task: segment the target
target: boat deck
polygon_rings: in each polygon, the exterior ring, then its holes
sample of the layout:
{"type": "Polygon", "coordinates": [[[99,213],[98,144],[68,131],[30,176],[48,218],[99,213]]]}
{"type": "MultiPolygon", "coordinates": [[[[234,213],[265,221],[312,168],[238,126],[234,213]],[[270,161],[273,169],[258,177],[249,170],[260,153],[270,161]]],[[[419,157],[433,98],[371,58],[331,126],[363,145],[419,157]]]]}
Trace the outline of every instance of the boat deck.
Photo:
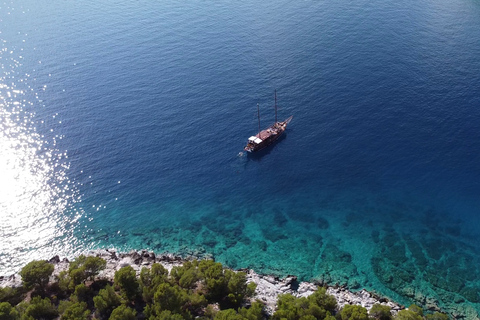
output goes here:
{"type": "Polygon", "coordinates": [[[263,130],[258,134],[256,136],[263,140],[264,140],[273,135],[278,134],[278,130],[277,130],[274,128],[270,127],[270,128],[263,130]]]}

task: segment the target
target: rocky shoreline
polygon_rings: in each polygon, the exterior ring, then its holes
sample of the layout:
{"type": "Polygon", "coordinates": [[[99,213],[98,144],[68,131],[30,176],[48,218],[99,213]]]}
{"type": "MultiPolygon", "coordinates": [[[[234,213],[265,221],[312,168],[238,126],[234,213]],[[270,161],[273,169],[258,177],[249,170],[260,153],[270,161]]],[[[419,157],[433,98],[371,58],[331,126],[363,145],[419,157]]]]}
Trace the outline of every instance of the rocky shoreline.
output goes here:
{"type": "MultiPolygon", "coordinates": [[[[170,254],[166,254],[156,255],[155,253],[143,250],[141,251],[132,251],[128,253],[118,253],[112,250],[96,250],[88,253],[85,255],[97,256],[105,259],[107,263],[105,270],[99,273],[98,278],[102,278],[113,281],[114,275],[117,270],[125,266],[130,266],[139,274],[143,266],[148,268],[154,263],[160,263],[169,271],[175,266],[182,265],[184,261],[189,260],[170,254]]],[[[247,282],[253,282],[257,284],[256,293],[254,298],[262,301],[265,305],[265,310],[270,316],[274,312],[277,299],[279,294],[289,293],[296,297],[306,297],[313,293],[317,288],[317,284],[309,282],[298,282],[296,276],[288,276],[282,279],[268,275],[261,275],[252,270],[248,270],[244,269],[247,275],[247,282]]],[[[404,307],[385,298],[379,297],[371,293],[364,289],[356,292],[349,291],[346,287],[335,286],[333,287],[327,287],[327,293],[335,297],[340,310],[345,304],[356,305],[360,305],[368,310],[375,304],[382,304],[390,307],[394,315],[404,307]]],[[[68,270],[69,264],[69,260],[65,257],[62,261],[57,255],[48,261],[54,265],[54,270],[51,280],[52,282],[61,271],[68,270]]],[[[0,276],[0,287],[17,287],[22,285],[21,277],[17,274],[7,276],[0,276]]]]}

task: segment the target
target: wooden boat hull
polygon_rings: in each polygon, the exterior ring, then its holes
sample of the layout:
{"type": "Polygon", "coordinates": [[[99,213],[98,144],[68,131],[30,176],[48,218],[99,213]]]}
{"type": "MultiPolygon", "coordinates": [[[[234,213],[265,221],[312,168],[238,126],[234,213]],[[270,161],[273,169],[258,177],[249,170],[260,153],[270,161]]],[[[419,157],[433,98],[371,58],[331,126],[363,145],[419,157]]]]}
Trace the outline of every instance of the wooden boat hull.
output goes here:
{"type": "Polygon", "coordinates": [[[250,137],[248,142],[244,149],[245,151],[250,152],[256,152],[261,150],[271,145],[277,141],[282,135],[285,131],[289,122],[292,120],[293,116],[291,116],[282,122],[277,122],[272,125],[266,129],[261,131],[255,136],[250,137]]]}

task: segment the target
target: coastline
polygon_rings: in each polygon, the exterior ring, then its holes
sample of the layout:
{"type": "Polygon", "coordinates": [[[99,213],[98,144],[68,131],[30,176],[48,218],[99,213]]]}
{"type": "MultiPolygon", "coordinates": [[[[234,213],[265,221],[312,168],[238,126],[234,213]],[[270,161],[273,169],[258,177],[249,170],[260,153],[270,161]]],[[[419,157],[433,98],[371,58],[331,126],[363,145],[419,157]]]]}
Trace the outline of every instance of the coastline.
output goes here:
{"type": "MultiPolygon", "coordinates": [[[[193,257],[184,258],[171,254],[156,254],[153,252],[145,250],[137,251],[131,251],[127,253],[117,253],[115,250],[103,249],[87,252],[86,256],[97,256],[105,259],[107,263],[105,269],[99,273],[97,277],[113,281],[115,272],[121,268],[126,266],[130,266],[135,270],[138,275],[143,267],[149,268],[154,263],[160,263],[170,272],[173,267],[182,265],[185,261],[202,258],[191,256],[193,257]]],[[[296,276],[290,275],[281,279],[275,276],[258,274],[253,270],[243,269],[238,271],[244,271],[247,275],[247,282],[253,282],[257,284],[254,300],[258,299],[265,304],[265,311],[270,315],[274,314],[277,299],[280,294],[290,294],[296,297],[307,297],[315,292],[320,284],[309,282],[298,282],[296,276]]],[[[380,304],[385,305],[391,308],[393,314],[397,313],[405,307],[386,298],[378,296],[364,289],[354,292],[343,286],[328,286],[322,285],[327,288],[327,293],[334,296],[340,310],[345,304],[355,305],[359,305],[369,310],[375,304],[380,304]]],[[[53,257],[47,261],[54,265],[54,271],[49,281],[54,281],[56,275],[63,271],[68,270],[70,261],[66,258],[60,259],[59,255],[53,257]]],[[[18,287],[22,285],[21,277],[17,274],[13,274],[9,276],[0,276],[0,287],[18,287]]]]}

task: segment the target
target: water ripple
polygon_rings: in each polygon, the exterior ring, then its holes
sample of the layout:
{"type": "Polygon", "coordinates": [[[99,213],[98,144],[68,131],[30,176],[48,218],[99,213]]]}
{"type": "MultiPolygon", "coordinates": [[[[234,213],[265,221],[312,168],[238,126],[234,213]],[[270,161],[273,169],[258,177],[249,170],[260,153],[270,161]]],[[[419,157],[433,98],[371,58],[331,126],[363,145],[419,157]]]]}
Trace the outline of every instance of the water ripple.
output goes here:
{"type": "MultiPolygon", "coordinates": [[[[56,149],[56,140],[63,138],[58,135],[48,139],[37,131],[37,121],[34,109],[40,105],[38,95],[30,84],[30,74],[19,74],[18,69],[22,64],[21,48],[9,47],[7,41],[2,41],[2,48],[0,58],[2,73],[0,78],[0,213],[2,222],[0,226],[0,251],[9,258],[0,260],[0,269],[6,273],[17,270],[25,261],[51,254],[56,250],[63,252],[66,247],[62,244],[54,245],[56,239],[68,237],[67,221],[75,218],[75,214],[66,215],[68,219],[62,216],[78,198],[74,184],[67,177],[69,166],[66,153],[56,149]]],[[[47,86],[42,86],[42,91],[47,86]]]]}

